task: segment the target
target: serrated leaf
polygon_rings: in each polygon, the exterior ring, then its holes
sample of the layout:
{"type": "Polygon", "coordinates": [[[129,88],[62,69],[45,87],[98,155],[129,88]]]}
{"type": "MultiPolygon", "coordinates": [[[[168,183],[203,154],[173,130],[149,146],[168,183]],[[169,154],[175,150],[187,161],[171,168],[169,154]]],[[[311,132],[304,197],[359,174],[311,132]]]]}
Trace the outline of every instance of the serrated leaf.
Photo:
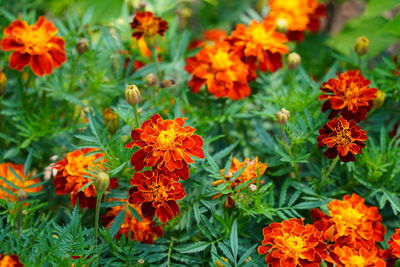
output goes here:
{"type": "Polygon", "coordinates": [[[206,249],[210,244],[209,242],[201,241],[191,244],[187,245],[178,247],[175,247],[175,251],[176,250],[181,253],[194,253],[202,251],[206,249]]]}
{"type": "Polygon", "coordinates": [[[238,236],[237,225],[237,221],[235,220],[233,224],[231,229],[230,240],[231,249],[235,260],[237,259],[238,251],[238,236]]]}
{"type": "Polygon", "coordinates": [[[125,218],[126,214],[126,210],[124,209],[122,210],[121,210],[115,218],[113,223],[112,224],[110,228],[110,234],[113,238],[116,235],[120,228],[125,218]]]}

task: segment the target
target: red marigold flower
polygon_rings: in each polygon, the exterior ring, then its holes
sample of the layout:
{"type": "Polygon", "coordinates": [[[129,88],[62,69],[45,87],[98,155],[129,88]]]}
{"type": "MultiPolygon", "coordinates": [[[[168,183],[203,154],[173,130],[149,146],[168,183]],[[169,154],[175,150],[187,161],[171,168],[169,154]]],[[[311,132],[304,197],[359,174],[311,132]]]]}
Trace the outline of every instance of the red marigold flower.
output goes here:
{"type": "Polygon", "coordinates": [[[133,177],[130,181],[131,185],[135,185],[129,191],[129,203],[134,204],[141,204],[141,211],[144,216],[151,219],[156,215],[157,215],[161,222],[166,222],[179,215],[180,213],[179,207],[176,201],[183,198],[186,194],[183,185],[178,182],[175,182],[169,177],[157,172],[147,171],[141,173],[135,173],[133,177]]]}
{"type": "MultiPolygon", "coordinates": [[[[238,186],[251,180],[255,182],[256,178],[263,175],[267,169],[268,163],[262,163],[258,161],[258,157],[254,158],[256,159],[251,160],[247,158],[242,162],[235,158],[232,159],[231,166],[227,174],[224,179],[217,180],[211,185],[215,186],[225,183],[227,183],[233,190],[238,186]],[[229,182],[232,177],[242,168],[244,168],[239,176],[231,182],[229,182]]],[[[229,194],[224,207],[231,208],[234,202],[233,201],[229,194]]],[[[223,195],[222,194],[218,194],[213,196],[213,200],[223,195]]],[[[226,170],[222,169],[220,174],[224,175],[226,170]]]]}
{"type": "Polygon", "coordinates": [[[39,192],[42,190],[42,186],[31,187],[40,182],[40,178],[30,178],[30,176],[24,176],[24,165],[9,163],[0,163],[0,177],[3,177],[0,180],[0,199],[7,199],[10,201],[16,201],[16,197],[8,192],[17,193],[17,191],[22,189],[26,193],[30,193],[39,192]],[[11,186],[3,180],[4,179],[13,184],[15,187],[11,186]],[[12,170],[19,176],[17,178],[12,171],[12,170]]]}
{"type": "Polygon", "coordinates": [[[200,136],[193,133],[197,130],[190,126],[183,127],[186,118],[177,118],[173,120],[163,120],[159,114],[155,114],[148,120],[143,123],[140,128],[132,130],[131,135],[134,141],[126,145],[128,149],[136,146],[141,148],[133,154],[131,158],[131,163],[134,167],[136,171],[141,171],[146,165],[161,170],[165,175],[168,171],[174,180],[187,179],[189,175],[188,163],[193,163],[194,161],[191,156],[200,158],[204,158],[204,153],[202,149],[203,141],[200,136]]]}
{"type": "Polygon", "coordinates": [[[330,251],[330,256],[325,260],[334,264],[338,267],[385,267],[386,263],[383,258],[380,257],[380,249],[373,243],[369,246],[365,246],[357,247],[344,245],[342,246],[334,246],[330,251]]]}
{"type": "Polygon", "coordinates": [[[365,119],[367,113],[373,106],[373,99],[375,99],[378,90],[375,88],[369,88],[370,81],[366,79],[360,74],[358,70],[354,70],[352,71],[348,71],[339,75],[337,79],[331,79],[321,85],[320,91],[326,92],[319,97],[319,100],[327,100],[322,107],[323,112],[329,109],[332,110],[328,118],[333,118],[339,113],[347,120],[353,119],[358,122],[365,119]]]}
{"type": "Polygon", "coordinates": [[[400,258],[400,228],[398,229],[396,229],[394,234],[392,236],[388,242],[389,246],[390,244],[389,250],[391,255],[397,258],[400,258]]]}
{"type": "Polygon", "coordinates": [[[360,240],[379,242],[383,241],[384,239],[385,228],[381,222],[382,218],[377,207],[371,207],[364,204],[364,199],[356,194],[351,195],[346,195],[343,197],[343,201],[337,200],[333,200],[328,204],[329,216],[326,215],[317,209],[312,210],[311,215],[314,221],[314,225],[321,231],[324,231],[324,235],[325,239],[334,242],[341,239],[345,239],[347,245],[349,245],[360,240]]]}
{"type": "Polygon", "coordinates": [[[163,231],[161,226],[156,226],[155,222],[145,217],[141,213],[141,205],[133,205],[128,203],[128,200],[124,199],[113,199],[110,201],[118,201],[127,202],[126,205],[115,206],[108,209],[106,213],[102,217],[103,225],[109,229],[113,223],[115,218],[121,211],[125,209],[126,213],[125,218],[116,236],[118,239],[121,235],[125,235],[128,238],[130,235],[130,239],[136,241],[144,243],[149,244],[153,243],[157,238],[163,235],[163,231]],[[132,214],[130,210],[127,205],[129,205],[132,209],[136,210],[141,217],[141,221],[137,220],[132,214]]]}
{"type": "Polygon", "coordinates": [[[365,147],[365,142],[368,138],[366,132],[359,127],[354,120],[347,121],[342,117],[338,117],[340,118],[335,118],[323,125],[319,132],[320,136],[317,137],[319,147],[327,146],[329,147],[324,153],[325,156],[331,159],[335,158],[339,155],[340,160],[344,162],[355,161],[355,157],[354,154],[361,154],[361,149],[365,147]]]}
{"type": "Polygon", "coordinates": [[[145,37],[150,37],[154,36],[158,34],[163,36],[165,32],[168,28],[168,23],[160,17],[156,17],[152,12],[142,11],[144,12],[136,12],[135,16],[130,24],[133,31],[135,32],[131,35],[139,40],[140,38],[145,37]]]}
{"type": "Polygon", "coordinates": [[[187,58],[186,63],[185,70],[193,75],[192,79],[189,81],[188,85],[194,93],[198,93],[202,86],[206,84],[209,92],[219,98],[224,97],[228,97],[233,100],[237,100],[249,96],[251,92],[247,79],[249,73],[249,69],[248,65],[242,62],[240,58],[231,48],[230,44],[227,42],[217,42],[212,45],[206,45],[193,57],[187,58]]]}
{"type": "Polygon", "coordinates": [[[104,157],[104,153],[99,153],[88,155],[87,154],[97,150],[92,148],[82,148],[84,149],[74,151],[67,154],[65,158],[54,164],[53,168],[57,171],[53,183],[55,187],[56,193],[61,195],[63,194],[70,195],[72,205],[76,205],[76,200],[79,199],[79,205],[83,208],[94,208],[96,204],[96,198],[97,194],[93,183],[86,187],[85,186],[96,178],[91,174],[96,170],[104,170],[104,165],[103,164],[106,160],[100,158],[104,157]],[[89,178],[87,177],[93,177],[93,180],[89,178]]]}
{"type": "Polygon", "coordinates": [[[295,219],[294,218],[278,223],[273,223],[263,229],[263,233],[264,239],[261,246],[258,247],[258,254],[267,254],[265,259],[266,263],[273,267],[286,266],[284,267],[297,266],[313,266],[317,267],[320,266],[321,261],[327,257],[327,245],[323,242],[322,235],[323,233],[319,231],[311,224],[304,225],[304,219],[295,219]]]}
{"type": "Polygon", "coordinates": [[[41,16],[34,25],[28,25],[25,21],[17,20],[4,29],[4,36],[1,41],[0,46],[3,51],[14,51],[11,55],[9,61],[10,67],[21,71],[25,66],[29,65],[34,73],[39,76],[52,73],[53,68],[59,68],[64,62],[65,64],[67,58],[64,45],[64,39],[60,37],[55,36],[57,33],[57,28],[50,22],[41,16]]]}
{"type": "Polygon", "coordinates": [[[20,261],[18,256],[16,255],[6,255],[0,254],[0,266],[3,267],[22,267],[24,266],[20,261]]]}
{"type": "Polygon", "coordinates": [[[260,23],[256,21],[252,21],[250,25],[246,27],[245,25],[241,24],[237,25],[236,28],[228,39],[232,46],[234,51],[239,55],[242,60],[250,66],[249,79],[256,79],[256,72],[257,68],[264,72],[269,71],[273,72],[282,67],[282,54],[288,53],[289,49],[285,43],[288,41],[284,34],[275,31],[275,25],[266,22],[260,23]]]}

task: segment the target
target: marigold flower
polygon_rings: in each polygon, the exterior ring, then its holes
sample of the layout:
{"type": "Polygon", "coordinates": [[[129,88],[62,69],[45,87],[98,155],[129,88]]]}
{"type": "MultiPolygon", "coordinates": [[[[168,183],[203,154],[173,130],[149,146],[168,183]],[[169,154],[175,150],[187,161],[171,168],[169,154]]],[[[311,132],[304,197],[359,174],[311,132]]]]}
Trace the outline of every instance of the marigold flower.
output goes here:
{"type": "Polygon", "coordinates": [[[189,44],[188,49],[190,50],[202,47],[208,42],[220,42],[225,40],[225,39],[228,35],[226,31],[221,29],[208,29],[210,30],[205,30],[203,33],[203,39],[195,39],[189,44]]]}
{"type": "Polygon", "coordinates": [[[266,263],[273,267],[286,266],[284,267],[307,266],[320,266],[321,261],[327,257],[327,245],[323,242],[322,235],[323,233],[319,231],[311,224],[304,225],[304,219],[295,219],[294,218],[278,223],[273,223],[263,229],[263,233],[264,239],[261,246],[258,247],[258,253],[263,255],[267,254],[265,259],[266,263]]]}
{"type": "Polygon", "coordinates": [[[340,160],[344,162],[355,161],[355,157],[354,154],[361,154],[361,149],[365,147],[365,142],[368,138],[366,132],[359,127],[354,120],[347,121],[342,117],[338,117],[340,118],[335,118],[323,125],[319,132],[320,136],[317,137],[319,147],[327,146],[329,147],[324,153],[325,156],[331,159],[333,159],[339,155],[340,160]]]}
{"type": "Polygon", "coordinates": [[[140,38],[145,37],[150,37],[154,36],[158,34],[163,36],[165,32],[168,28],[168,23],[160,17],[156,17],[152,12],[142,11],[144,12],[136,12],[135,16],[130,24],[133,31],[135,32],[131,35],[139,40],[140,38]]]}
{"type": "Polygon", "coordinates": [[[193,57],[187,58],[186,63],[185,70],[193,75],[192,79],[188,82],[188,85],[194,93],[198,93],[202,86],[206,84],[209,92],[219,98],[224,97],[228,97],[233,100],[237,100],[249,96],[251,92],[247,79],[249,73],[249,69],[248,65],[242,62],[240,58],[235,52],[231,50],[231,45],[227,42],[217,42],[212,45],[206,45],[193,57]]]}
{"type": "Polygon", "coordinates": [[[0,254],[0,267],[22,267],[24,266],[20,261],[18,256],[16,255],[6,255],[0,254]]]}
{"type": "Polygon", "coordinates": [[[39,183],[41,179],[37,178],[31,179],[28,174],[27,178],[24,174],[24,165],[9,163],[0,163],[0,177],[4,178],[0,180],[0,199],[7,199],[10,201],[17,201],[16,196],[10,194],[6,191],[1,188],[3,188],[17,195],[17,192],[22,190],[26,193],[30,193],[39,192],[42,190],[42,186],[30,187],[39,183]],[[15,188],[6,183],[3,179],[5,179],[17,187],[15,188]],[[12,169],[19,177],[16,177],[11,170],[12,169]]]}
{"type": "Polygon", "coordinates": [[[100,158],[104,157],[104,153],[99,153],[88,155],[87,154],[97,150],[92,148],[82,148],[84,149],[74,151],[67,154],[64,158],[53,165],[53,167],[57,172],[54,177],[53,183],[55,187],[56,193],[61,195],[63,194],[70,195],[72,205],[76,205],[76,200],[79,199],[79,205],[83,208],[94,208],[96,204],[96,199],[97,193],[94,184],[95,177],[91,174],[96,170],[103,171],[105,168],[103,164],[106,160],[100,158]],[[82,189],[85,186],[92,181],[92,184],[82,189]],[[89,177],[93,177],[93,179],[87,178],[89,177]]]}
{"type": "MultiPolygon", "coordinates": [[[[256,178],[263,175],[267,169],[268,163],[262,163],[258,161],[258,157],[251,160],[247,158],[242,162],[235,158],[232,159],[231,166],[227,174],[224,179],[217,180],[211,185],[216,186],[225,183],[229,184],[232,190],[238,186],[249,181],[254,181],[255,183],[256,178]],[[241,174],[235,179],[230,183],[230,179],[241,169],[244,168],[241,174]]],[[[225,204],[226,208],[231,208],[234,203],[229,194],[225,204]]],[[[213,200],[223,195],[218,194],[213,196],[213,200]]],[[[220,174],[225,175],[225,169],[222,169],[220,174]]]]}
{"type": "Polygon", "coordinates": [[[66,62],[67,58],[64,45],[64,39],[60,37],[55,36],[57,33],[57,28],[50,22],[41,16],[34,25],[28,25],[25,21],[19,20],[12,22],[9,26],[4,29],[4,36],[1,41],[0,46],[3,51],[14,51],[11,55],[9,61],[10,67],[21,71],[25,66],[29,65],[34,73],[39,76],[52,73],[53,68],[57,68],[66,62]]]}
{"type": "Polygon", "coordinates": [[[386,267],[386,262],[379,256],[380,250],[373,242],[371,246],[363,247],[358,247],[343,245],[345,246],[336,246],[330,250],[330,255],[327,259],[327,261],[333,263],[338,267],[386,267]]]}
{"type": "Polygon", "coordinates": [[[356,194],[351,195],[346,195],[343,197],[343,201],[337,200],[333,200],[328,204],[329,216],[326,215],[318,209],[313,209],[310,216],[314,219],[314,224],[320,231],[324,231],[324,235],[325,239],[334,242],[340,239],[346,238],[346,244],[349,245],[360,240],[379,242],[383,241],[384,239],[385,228],[381,222],[382,218],[377,207],[371,207],[364,204],[364,199],[356,194]]]}
{"type": "Polygon", "coordinates": [[[150,219],[157,215],[161,222],[166,222],[179,215],[180,213],[179,207],[176,201],[183,198],[186,194],[183,185],[178,182],[175,182],[169,177],[156,171],[154,172],[150,171],[146,171],[142,173],[135,173],[133,177],[130,181],[131,185],[135,185],[129,191],[129,203],[134,204],[141,204],[141,211],[144,216],[150,219]]]}
{"type": "Polygon", "coordinates": [[[391,255],[397,258],[400,258],[400,228],[396,229],[394,234],[392,236],[388,242],[389,246],[390,244],[389,250],[391,255]]]}
{"type": "Polygon", "coordinates": [[[273,72],[282,67],[282,54],[286,54],[290,51],[285,42],[288,41],[284,34],[275,31],[275,26],[269,23],[260,23],[256,21],[252,21],[248,27],[242,24],[237,25],[236,28],[228,39],[232,46],[232,49],[239,55],[243,62],[247,63],[250,67],[249,79],[252,80],[256,78],[256,70],[259,69],[264,72],[269,71],[273,72]]]}
{"type": "Polygon", "coordinates": [[[326,92],[319,97],[319,100],[327,100],[322,107],[323,112],[329,109],[332,109],[329,118],[333,118],[339,113],[347,120],[353,119],[358,122],[365,119],[367,113],[373,106],[373,101],[376,97],[378,89],[374,88],[369,88],[370,81],[366,79],[360,74],[358,70],[354,70],[339,74],[338,79],[331,79],[321,85],[320,91],[326,92]]]}
{"type": "Polygon", "coordinates": [[[103,225],[109,229],[113,223],[116,216],[125,208],[126,213],[125,218],[116,236],[118,239],[121,235],[125,235],[127,239],[130,235],[131,240],[149,244],[153,243],[157,238],[163,235],[163,231],[161,226],[156,226],[155,222],[145,217],[141,213],[141,205],[133,205],[128,203],[128,200],[122,199],[112,199],[118,201],[127,202],[127,205],[123,205],[111,207],[107,211],[102,217],[103,225]],[[127,206],[128,204],[132,209],[136,210],[141,217],[141,221],[137,220],[132,214],[127,206]]]}
{"type": "Polygon", "coordinates": [[[131,158],[131,163],[134,167],[136,171],[141,171],[146,165],[163,171],[163,173],[170,172],[174,180],[187,179],[189,175],[188,163],[194,162],[191,156],[200,158],[204,158],[204,153],[202,149],[203,141],[200,136],[193,133],[197,130],[190,126],[183,127],[186,118],[177,118],[173,120],[163,120],[159,114],[155,114],[148,120],[143,123],[140,128],[132,130],[131,135],[133,141],[125,146],[128,148],[139,147],[139,150],[134,153],[131,158]]]}

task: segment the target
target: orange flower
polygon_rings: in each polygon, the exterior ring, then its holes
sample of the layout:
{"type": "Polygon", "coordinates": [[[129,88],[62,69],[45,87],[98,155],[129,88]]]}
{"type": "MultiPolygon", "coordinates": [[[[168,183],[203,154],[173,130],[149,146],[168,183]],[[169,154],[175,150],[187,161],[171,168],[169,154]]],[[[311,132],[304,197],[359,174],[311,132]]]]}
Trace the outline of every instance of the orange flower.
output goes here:
{"type": "Polygon", "coordinates": [[[0,254],[0,267],[22,267],[24,266],[20,261],[18,256],[16,255],[6,255],[0,254]]]}
{"type": "Polygon", "coordinates": [[[337,79],[331,79],[322,84],[321,91],[326,92],[319,97],[319,100],[327,100],[322,107],[323,112],[331,108],[331,112],[329,118],[333,118],[339,113],[347,120],[353,119],[358,122],[365,119],[365,117],[368,112],[373,106],[373,99],[375,99],[378,90],[375,88],[369,88],[370,81],[366,79],[360,74],[358,70],[351,71],[348,71],[339,75],[337,79]]]}
{"type": "Polygon", "coordinates": [[[7,199],[10,201],[15,201],[16,197],[10,194],[6,191],[1,188],[3,188],[15,194],[19,190],[21,189],[27,193],[41,192],[43,186],[30,187],[40,182],[39,178],[30,179],[30,177],[24,177],[24,165],[9,163],[0,163],[0,177],[4,178],[0,180],[0,199],[7,199]],[[6,183],[3,179],[5,179],[17,187],[15,188],[6,183]],[[11,169],[20,177],[16,177],[10,169],[11,169]]]}
{"type": "Polygon", "coordinates": [[[356,194],[351,195],[353,196],[346,195],[343,197],[343,201],[337,200],[333,200],[328,204],[329,216],[326,215],[317,209],[313,209],[311,215],[314,221],[314,224],[319,230],[324,231],[324,237],[328,240],[333,242],[344,241],[348,246],[360,240],[363,241],[367,241],[380,242],[384,240],[385,227],[381,224],[382,218],[377,207],[371,207],[364,204],[364,199],[356,194]]]}
{"type": "MultiPolygon", "coordinates": [[[[242,173],[231,182],[230,182],[229,186],[233,189],[242,184],[252,180],[255,182],[256,178],[263,175],[267,169],[268,163],[262,163],[258,161],[258,157],[254,158],[256,159],[251,160],[247,158],[242,162],[235,158],[232,159],[231,167],[230,167],[229,171],[224,179],[217,180],[211,185],[216,186],[225,183],[229,183],[230,179],[240,170],[243,168],[242,173]]],[[[233,201],[229,194],[225,204],[225,207],[229,208],[233,206],[233,201]]],[[[218,194],[213,196],[213,200],[223,195],[222,194],[218,194]]],[[[222,169],[220,174],[224,175],[225,171],[226,170],[222,169]]]]}
{"type": "Polygon", "coordinates": [[[265,259],[266,263],[273,267],[292,267],[299,266],[316,267],[320,266],[321,261],[327,257],[327,245],[323,242],[322,235],[323,233],[318,231],[314,226],[309,224],[304,225],[304,219],[292,219],[294,218],[278,223],[273,223],[263,229],[263,233],[264,239],[261,246],[258,247],[258,253],[263,255],[267,254],[265,259]]]}
{"type": "Polygon", "coordinates": [[[187,179],[189,175],[188,163],[194,162],[191,156],[200,158],[204,158],[204,154],[202,149],[203,141],[200,136],[193,133],[197,130],[190,126],[183,127],[186,118],[177,118],[173,120],[163,120],[159,114],[155,114],[148,120],[143,123],[140,128],[132,130],[131,136],[134,141],[126,145],[128,149],[136,146],[141,148],[133,154],[131,158],[131,163],[134,167],[136,171],[141,171],[146,165],[161,170],[164,174],[169,175],[175,180],[183,179],[187,179]]]}
{"type": "Polygon", "coordinates": [[[92,148],[82,148],[84,149],[74,151],[67,154],[65,158],[54,164],[53,168],[57,171],[53,183],[55,187],[56,193],[61,195],[64,194],[71,195],[71,201],[72,205],[76,205],[76,200],[79,199],[79,205],[83,208],[94,208],[96,204],[96,198],[97,194],[93,183],[81,190],[85,186],[89,183],[94,181],[93,172],[105,169],[103,164],[106,160],[100,158],[104,157],[104,153],[100,153],[88,155],[87,154],[97,150],[92,148]],[[87,177],[93,177],[93,180],[87,177]]]}
{"type": "Polygon", "coordinates": [[[109,229],[113,223],[115,218],[121,211],[125,209],[126,213],[125,218],[116,236],[118,239],[121,235],[125,235],[128,239],[129,235],[132,240],[148,244],[153,243],[157,238],[163,235],[163,231],[161,226],[156,226],[155,222],[145,217],[141,213],[141,209],[140,205],[135,205],[129,204],[127,200],[123,199],[113,199],[113,201],[118,201],[127,202],[127,205],[116,206],[109,208],[106,213],[102,217],[103,225],[109,229]],[[128,204],[132,209],[136,210],[142,219],[141,221],[137,220],[131,213],[127,206],[128,204]]]}
{"type": "Polygon", "coordinates": [[[165,32],[168,28],[168,23],[160,17],[155,17],[153,13],[144,11],[142,12],[136,12],[135,16],[130,24],[133,31],[135,32],[131,35],[138,40],[143,37],[150,37],[154,36],[158,34],[163,36],[165,32]]]}
{"type": "Polygon", "coordinates": [[[361,149],[365,147],[365,143],[362,142],[367,140],[366,131],[362,130],[359,126],[357,126],[355,121],[353,120],[348,121],[341,117],[334,119],[323,125],[319,132],[320,136],[317,137],[319,147],[327,146],[329,147],[324,153],[325,156],[331,159],[335,158],[339,155],[340,160],[344,162],[355,161],[355,157],[354,154],[361,154],[361,149]]]}
{"type": "Polygon", "coordinates": [[[228,97],[233,100],[237,100],[249,96],[251,91],[247,81],[247,77],[249,72],[247,65],[241,61],[239,56],[231,50],[231,45],[227,42],[217,42],[212,45],[207,45],[193,57],[187,58],[186,63],[185,70],[193,75],[192,79],[189,81],[188,85],[194,93],[198,92],[204,84],[206,84],[209,92],[219,98],[224,97],[228,97]]]}
{"type": "Polygon", "coordinates": [[[283,34],[275,31],[275,25],[266,22],[260,23],[256,21],[252,21],[250,25],[246,27],[245,25],[241,24],[237,25],[236,28],[228,39],[232,46],[234,51],[239,55],[242,60],[250,66],[250,70],[249,79],[256,79],[256,71],[258,67],[262,72],[269,71],[273,72],[282,67],[282,54],[288,53],[290,49],[286,46],[287,38],[283,34]]]}
{"type": "Polygon", "coordinates": [[[396,229],[394,234],[393,234],[391,238],[388,242],[389,246],[390,244],[389,250],[391,255],[397,258],[400,258],[400,228],[398,229],[396,229]]]}
{"type": "Polygon", "coordinates": [[[335,246],[330,252],[330,257],[327,258],[327,261],[332,263],[339,267],[386,267],[386,262],[379,256],[380,250],[374,243],[370,246],[364,247],[363,246],[359,247],[347,246],[348,245],[340,246],[335,246]]]}
{"type": "Polygon", "coordinates": [[[135,173],[133,178],[130,181],[131,185],[135,185],[129,191],[129,203],[134,204],[141,204],[141,211],[144,216],[151,219],[155,216],[156,214],[162,223],[170,220],[180,214],[179,207],[176,201],[183,198],[186,194],[183,185],[178,182],[175,182],[169,177],[157,172],[147,171],[141,173],[135,173]]]}
{"type": "Polygon", "coordinates": [[[188,49],[190,50],[202,47],[205,45],[207,41],[212,42],[217,42],[222,41],[228,36],[226,31],[225,30],[217,29],[208,29],[210,30],[205,30],[203,33],[203,39],[205,40],[199,39],[195,39],[189,44],[188,49]]]}
{"type": "Polygon", "coordinates": [[[17,20],[4,29],[4,37],[1,41],[0,46],[2,50],[7,51],[13,50],[14,52],[11,54],[9,62],[10,67],[21,71],[25,66],[29,65],[34,73],[39,76],[52,73],[53,68],[58,68],[67,60],[64,44],[64,39],[60,37],[55,36],[57,32],[57,28],[50,22],[41,16],[35,24],[29,26],[25,21],[17,20]]]}

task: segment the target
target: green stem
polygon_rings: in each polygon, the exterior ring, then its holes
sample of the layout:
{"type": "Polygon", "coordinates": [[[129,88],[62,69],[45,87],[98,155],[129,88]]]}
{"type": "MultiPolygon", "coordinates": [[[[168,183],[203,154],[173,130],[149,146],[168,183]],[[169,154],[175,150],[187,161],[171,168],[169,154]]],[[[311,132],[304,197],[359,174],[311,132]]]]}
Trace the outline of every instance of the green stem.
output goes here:
{"type": "Polygon", "coordinates": [[[174,242],[173,237],[170,242],[170,245],[168,251],[168,256],[167,260],[168,266],[171,266],[170,262],[172,250],[174,242]]]}
{"type": "Polygon", "coordinates": [[[137,104],[133,105],[132,106],[134,111],[135,125],[135,129],[140,127],[140,121],[138,111],[137,104]]]}
{"type": "Polygon", "coordinates": [[[156,68],[156,75],[158,79],[158,81],[162,82],[161,81],[160,65],[159,63],[158,56],[157,47],[154,43],[154,45],[152,45],[152,52],[153,58],[156,68]]]}
{"type": "Polygon", "coordinates": [[[23,203],[19,202],[18,205],[19,206],[18,209],[17,227],[17,231],[19,237],[20,236],[22,227],[22,213],[23,203]]]}
{"type": "MultiPolygon", "coordinates": [[[[100,209],[101,201],[103,194],[104,193],[99,193],[97,196],[96,206],[95,213],[95,236],[94,234],[95,242],[95,253],[97,253],[97,241],[98,237],[99,219],[100,209]]],[[[99,254],[101,253],[98,253],[97,257],[97,261],[99,261],[100,256],[99,254]]]]}
{"type": "Polygon", "coordinates": [[[74,62],[72,68],[70,80],[69,87],[69,91],[71,91],[73,86],[74,86],[75,82],[75,79],[76,71],[80,57],[80,54],[78,54],[75,61],[74,62]]]}
{"type": "Polygon", "coordinates": [[[280,127],[281,125],[281,130],[283,141],[287,147],[288,145],[287,138],[285,128],[285,124],[281,124],[280,127]]]}
{"type": "Polygon", "coordinates": [[[336,157],[331,163],[328,169],[323,175],[321,179],[320,186],[321,187],[325,185],[326,183],[326,181],[330,174],[333,170],[339,160],[339,157],[336,157]]]}

